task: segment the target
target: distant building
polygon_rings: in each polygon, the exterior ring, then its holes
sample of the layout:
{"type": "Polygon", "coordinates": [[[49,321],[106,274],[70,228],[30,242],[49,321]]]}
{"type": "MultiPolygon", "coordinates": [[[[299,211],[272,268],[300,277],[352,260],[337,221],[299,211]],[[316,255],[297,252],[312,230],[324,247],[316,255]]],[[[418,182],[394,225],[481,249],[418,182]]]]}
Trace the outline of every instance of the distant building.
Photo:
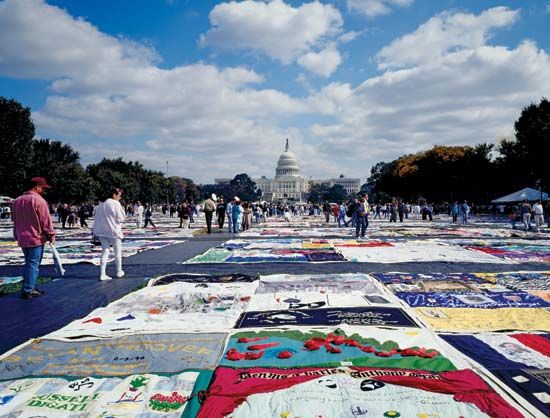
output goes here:
{"type": "Polygon", "coordinates": [[[330,187],[336,185],[340,185],[350,194],[354,194],[360,191],[361,182],[359,178],[347,178],[342,175],[338,178],[324,179],[319,179],[305,178],[300,175],[300,168],[297,160],[293,153],[289,150],[289,144],[287,139],[284,152],[280,155],[275,172],[275,178],[271,179],[264,177],[253,179],[256,184],[256,187],[262,191],[262,199],[269,201],[305,201],[312,185],[315,184],[321,184],[330,187]]]}
{"type": "Polygon", "coordinates": [[[219,185],[228,184],[230,183],[232,179],[230,178],[215,178],[214,180],[215,184],[219,185]]]}

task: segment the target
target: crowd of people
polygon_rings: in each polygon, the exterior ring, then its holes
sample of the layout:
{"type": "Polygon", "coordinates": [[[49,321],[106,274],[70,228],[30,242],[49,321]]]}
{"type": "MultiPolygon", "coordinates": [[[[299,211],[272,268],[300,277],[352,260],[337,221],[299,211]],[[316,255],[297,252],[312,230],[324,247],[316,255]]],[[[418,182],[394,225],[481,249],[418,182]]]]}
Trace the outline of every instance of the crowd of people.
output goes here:
{"type": "MultiPolygon", "coordinates": [[[[51,215],[55,214],[62,228],[76,228],[79,222],[81,228],[88,228],[87,219],[94,216],[92,236],[102,245],[99,280],[111,280],[106,271],[111,247],[113,248],[117,278],[123,277],[121,249],[123,236],[122,226],[127,217],[134,217],[137,228],[157,227],[153,220],[154,214],[160,212],[171,217],[179,217],[179,228],[189,228],[200,211],[204,213],[208,233],[212,233],[212,223],[215,218],[219,230],[223,231],[225,224],[230,233],[237,234],[250,228],[252,223],[266,222],[270,217],[280,217],[289,223],[293,216],[311,215],[316,216],[323,214],[327,224],[332,220],[340,227],[350,227],[355,229],[355,236],[359,239],[365,238],[370,219],[386,219],[390,222],[402,222],[408,218],[432,221],[437,209],[431,204],[412,204],[396,199],[384,204],[379,202],[370,205],[368,193],[349,202],[333,203],[326,201],[322,204],[298,204],[259,202],[243,202],[237,195],[227,201],[222,197],[209,196],[202,205],[186,201],[176,205],[156,206],[139,202],[122,206],[121,202],[123,191],[118,188],[111,189],[96,206],[86,203],[78,205],[60,204],[51,208],[41,194],[51,188],[43,177],[35,177],[30,180],[28,189],[11,204],[3,207],[2,214],[9,214],[13,220],[15,238],[22,249],[25,260],[23,279],[22,298],[29,299],[41,296],[44,292],[36,288],[36,282],[45,244],[55,245],[56,234],[51,215]]],[[[540,230],[546,220],[550,229],[550,215],[548,201],[545,207],[540,199],[532,205],[526,200],[520,204],[509,208],[509,216],[514,229],[519,221],[526,231],[533,229],[540,230]]],[[[466,200],[444,206],[453,223],[467,224],[472,208],[466,200]]]]}
{"type": "Polygon", "coordinates": [[[537,200],[532,206],[527,199],[520,204],[512,207],[510,211],[509,218],[512,224],[512,228],[516,230],[516,223],[522,223],[524,231],[535,230],[538,232],[545,221],[545,216],[550,229],[550,215],[549,206],[548,204],[545,211],[541,200],[537,200]]]}

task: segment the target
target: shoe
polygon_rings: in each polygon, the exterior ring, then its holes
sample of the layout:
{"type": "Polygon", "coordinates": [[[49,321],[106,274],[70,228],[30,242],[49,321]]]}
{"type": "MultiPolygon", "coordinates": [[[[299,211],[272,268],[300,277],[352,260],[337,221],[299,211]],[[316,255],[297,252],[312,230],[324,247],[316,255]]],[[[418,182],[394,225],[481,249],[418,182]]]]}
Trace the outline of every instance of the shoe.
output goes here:
{"type": "Polygon", "coordinates": [[[112,279],[111,277],[105,274],[103,275],[101,275],[99,279],[101,281],[107,281],[112,279]]]}
{"type": "Polygon", "coordinates": [[[117,272],[116,275],[117,278],[122,278],[125,274],[125,272],[121,270],[122,271],[117,272]]]}
{"type": "Polygon", "coordinates": [[[24,299],[31,299],[33,298],[42,296],[44,293],[35,289],[34,288],[31,292],[27,292],[23,291],[21,295],[21,298],[24,299]]]}
{"type": "Polygon", "coordinates": [[[36,293],[40,295],[44,295],[45,293],[45,291],[41,290],[39,290],[39,289],[35,287],[35,290],[34,288],[32,292],[31,290],[31,293],[35,293],[36,295],[36,293]]]}

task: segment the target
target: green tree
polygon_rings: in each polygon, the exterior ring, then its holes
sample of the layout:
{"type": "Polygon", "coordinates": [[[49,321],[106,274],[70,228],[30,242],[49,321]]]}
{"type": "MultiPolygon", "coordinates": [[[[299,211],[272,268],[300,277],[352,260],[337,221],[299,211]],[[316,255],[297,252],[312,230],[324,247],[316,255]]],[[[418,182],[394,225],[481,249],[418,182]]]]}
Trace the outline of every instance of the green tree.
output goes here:
{"type": "Polygon", "coordinates": [[[310,202],[315,203],[319,203],[323,201],[324,199],[324,195],[328,193],[329,191],[329,187],[327,184],[315,183],[311,185],[307,200],[310,202]]]}
{"type": "Polygon", "coordinates": [[[323,200],[330,201],[328,202],[340,203],[348,199],[348,195],[346,191],[342,185],[336,184],[329,188],[326,193],[323,194],[323,200]]]}
{"type": "Polygon", "coordinates": [[[170,178],[171,196],[170,200],[172,203],[179,202],[189,201],[189,202],[198,200],[201,196],[200,195],[200,191],[197,185],[191,179],[175,176],[170,178]]]}
{"type": "Polygon", "coordinates": [[[218,197],[223,197],[226,199],[231,199],[234,195],[233,196],[228,185],[216,184],[204,184],[200,186],[200,197],[202,201],[214,194],[218,197]]]}
{"type": "Polygon", "coordinates": [[[477,202],[490,200],[494,195],[494,178],[495,166],[490,157],[493,145],[481,144],[474,147],[466,146],[436,146],[426,151],[402,156],[395,160],[388,163],[379,163],[371,169],[371,175],[366,183],[374,194],[383,193],[410,201],[417,201],[421,195],[431,202],[441,202],[462,199],[473,200],[477,202]]]}
{"type": "Polygon", "coordinates": [[[531,104],[522,110],[520,117],[515,123],[515,139],[502,141],[497,148],[501,155],[498,161],[499,165],[499,176],[510,188],[517,188],[529,186],[533,187],[537,181],[541,179],[541,186],[545,189],[550,189],[550,173],[548,169],[548,155],[550,155],[550,102],[544,97],[539,104],[531,104]]]}
{"type": "Polygon", "coordinates": [[[230,181],[229,185],[233,194],[239,198],[244,201],[254,201],[257,199],[256,188],[256,184],[252,180],[246,173],[241,173],[243,174],[238,174],[230,181]]]}
{"type": "Polygon", "coordinates": [[[47,178],[48,182],[52,185],[52,189],[47,192],[49,202],[58,202],[79,203],[87,200],[93,197],[87,177],[80,163],[80,158],[78,153],[70,146],[59,141],[55,141],[48,139],[41,139],[32,141],[32,160],[28,168],[28,172],[33,173],[33,176],[39,176],[47,178]]]}
{"type": "Polygon", "coordinates": [[[0,97],[0,173],[2,173],[2,180],[0,183],[0,194],[15,197],[25,190],[26,182],[30,177],[34,177],[34,173],[27,170],[31,159],[31,150],[33,138],[35,134],[35,127],[31,119],[31,112],[28,107],[24,107],[17,101],[0,97]]]}

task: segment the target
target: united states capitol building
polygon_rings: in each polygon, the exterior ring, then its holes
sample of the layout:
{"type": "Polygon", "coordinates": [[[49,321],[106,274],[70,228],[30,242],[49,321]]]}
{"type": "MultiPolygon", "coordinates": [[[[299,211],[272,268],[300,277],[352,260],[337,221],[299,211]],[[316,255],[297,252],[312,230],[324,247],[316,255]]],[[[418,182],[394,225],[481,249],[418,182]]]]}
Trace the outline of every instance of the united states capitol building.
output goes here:
{"type": "MultiPolygon", "coordinates": [[[[322,179],[305,178],[301,176],[298,162],[295,156],[289,149],[289,144],[287,139],[284,152],[280,155],[275,172],[275,178],[264,177],[252,179],[256,183],[256,187],[262,191],[262,200],[271,201],[306,201],[310,189],[313,184],[319,184],[330,187],[336,185],[340,185],[345,189],[348,194],[354,194],[360,191],[361,183],[360,178],[347,178],[342,175],[338,178],[322,179]]],[[[216,183],[221,183],[229,179],[215,179],[216,183]]]]}

